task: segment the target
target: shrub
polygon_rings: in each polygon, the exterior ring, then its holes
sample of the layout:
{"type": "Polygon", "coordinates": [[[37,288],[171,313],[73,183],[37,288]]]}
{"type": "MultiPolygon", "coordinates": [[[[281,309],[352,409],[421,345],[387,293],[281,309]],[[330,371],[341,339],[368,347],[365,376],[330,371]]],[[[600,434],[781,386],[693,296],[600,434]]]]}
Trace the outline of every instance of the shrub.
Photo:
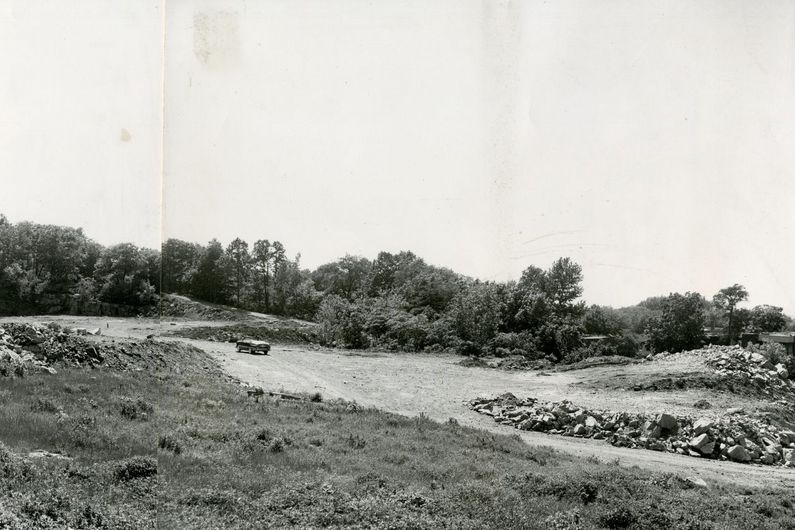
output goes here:
{"type": "Polygon", "coordinates": [[[134,401],[130,399],[126,399],[121,403],[120,410],[120,414],[127,419],[131,420],[140,419],[146,420],[148,416],[152,414],[154,410],[153,406],[140,398],[134,401]]]}
{"type": "Polygon", "coordinates": [[[128,481],[141,478],[146,478],[156,476],[158,471],[158,467],[157,460],[149,456],[136,456],[121,462],[117,465],[114,471],[114,477],[119,481],[128,481]]]}
{"type": "Polygon", "coordinates": [[[750,352],[758,353],[764,356],[773,364],[783,364],[790,373],[791,374],[795,373],[795,355],[788,355],[784,346],[778,343],[763,343],[761,344],[750,344],[747,348],[750,352]]]}
{"type": "Polygon", "coordinates": [[[267,442],[273,439],[273,435],[268,429],[264,428],[260,429],[256,435],[256,440],[267,442]]]}
{"type": "Polygon", "coordinates": [[[285,443],[282,438],[276,437],[270,443],[268,448],[270,452],[274,453],[278,453],[283,451],[285,447],[285,443]]]}
{"type": "Polygon", "coordinates": [[[35,402],[31,405],[31,409],[36,412],[56,413],[61,411],[61,409],[56,403],[51,400],[47,398],[37,398],[35,402]]]}
{"type": "Polygon", "coordinates": [[[600,524],[604,527],[610,529],[619,529],[628,528],[636,522],[636,516],[632,511],[624,507],[620,507],[613,510],[604,515],[600,519],[600,524]]]}
{"type": "Polygon", "coordinates": [[[639,341],[632,335],[626,334],[615,336],[611,336],[596,342],[579,347],[568,353],[564,357],[564,362],[569,363],[578,362],[588,358],[597,357],[611,356],[615,355],[627,357],[635,357],[638,353],[640,346],[639,341]]]}
{"type": "Polygon", "coordinates": [[[357,434],[357,435],[350,434],[346,442],[348,446],[354,449],[363,449],[366,445],[366,441],[357,434]]]}
{"type": "Polygon", "coordinates": [[[316,392],[310,397],[310,401],[313,402],[318,403],[322,402],[322,395],[320,392],[316,392]]]}
{"type": "Polygon", "coordinates": [[[31,474],[32,470],[30,464],[11,451],[6,445],[0,442],[0,478],[10,479],[15,478],[25,477],[31,474]]]}
{"type": "Polygon", "coordinates": [[[158,448],[169,451],[177,455],[182,454],[182,447],[180,443],[174,436],[170,435],[160,435],[158,442],[158,448]]]}
{"type": "Polygon", "coordinates": [[[544,522],[546,527],[552,530],[578,530],[583,527],[580,524],[580,516],[578,510],[572,510],[565,512],[558,512],[546,518],[544,522]]]}

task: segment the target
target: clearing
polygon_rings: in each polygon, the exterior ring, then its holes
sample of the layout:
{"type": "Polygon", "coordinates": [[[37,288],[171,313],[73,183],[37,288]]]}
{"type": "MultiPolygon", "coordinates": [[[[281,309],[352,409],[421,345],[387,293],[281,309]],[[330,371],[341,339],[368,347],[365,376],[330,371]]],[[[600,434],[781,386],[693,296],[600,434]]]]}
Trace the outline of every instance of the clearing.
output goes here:
{"type": "Polygon", "coordinates": [[[745,465],[728,462],[708,461],[671,454],[614,447],[605,442],[520,431],[498,424],[468,409],[465,403],[478,396],[495,396],[508,391],[522,398],[528,396],[548,401],[567,399],[581,407],[649,413],[666,412],[677,415],[719,417],[732,407],[742,407],[750,414],[767,410],[772,403],[752,396],[741,396],[721,390],[691,388],[650,391],[630,390],[636,380],[653,380],[678,374],[696,374],[703,368],[696,361],[675,358],[629,365],[612,365],[560,372],[508,371],[460,366],[461,356],[434,354],[408,354],[330,350],[310,345],[274,345],[268,357],[235,352],[235,344],[169,336],[171,332],[198,327],[204,329],[231,325],[229,321],[163,320],[162,327],[157,320],[133,319],[104,319],[62,316],[26,320],[56,321],[66,326],[101,328],[105,335],[142,338],[155,333],[163,339],[186,342],[211,354],[229,374],[245,383],[269,390],[312,393],[319,392],[326,399],[342,398],[364,406],[409,416],[423,414],[433,420],[446,421],[451,417],[461,424],[503,434],[518,434],[526,443],[552,447],[580,457],[596,457],[603,461],[618,461],[623,465],[634,465],[653,471],[673,472],[682,476],[696,474],[707,480],[738,485],[793,488],[795,471],[780,467],[745,465]],[[692,405],[703,398],[713,405],[709,410],[698,410],[692,405]]]}

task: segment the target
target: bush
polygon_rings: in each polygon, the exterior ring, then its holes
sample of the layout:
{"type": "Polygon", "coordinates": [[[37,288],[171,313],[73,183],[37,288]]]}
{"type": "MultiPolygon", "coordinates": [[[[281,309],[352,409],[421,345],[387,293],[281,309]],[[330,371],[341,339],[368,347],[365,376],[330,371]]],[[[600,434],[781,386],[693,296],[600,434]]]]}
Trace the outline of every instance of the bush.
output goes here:
{"type": "Polygon", "coordinates": [[[636,357],[640,349],[640,344],[633,335],[628,334],[624,334],[619,336],[613,336],[579,347],[564,356],[564,362],[569,364],[581,361],[589,358],[611,356],[636,357]]]}
{"type": "Polygon", "coordinates": [[[0,442],[0,478],[8,479],[25,477],[31,474],[32,468],[31,470],[30,464],[11,451],[6,445],[0,442]]]}
{"type": "Polygon", "coordinates": [[[270,443],[268,448],[270,452],[274,453],[278,453],[283,451],[285,447],[285,443],[282,438],[276,437],[270,443]]]}
{"type": "Polygon", "coordinates": [[[268,442],[273,439],[273,435],[268,429],[264,428],[258,431],[255,437],[258,441],[267,442],[268,442]]]}
{"type": "Polygon", "coordinates": [[[31,409],[36,412],[57,413],[61,411],[61,409],[56,403],[51,400],[47,398],[37,398],[35,402],[31,405],[31,409]]]}
{"type": "Polygon", "coordinates": [[[773,364],[783,364],[790,373],[791,374],[795,374],[795,355],[788,355],[783,345],[776,343],[764,343],[760,344],[750,344],[747,348],[747,350],[764,356],[773,364]]]}
{"type": "Polygon", "coordinates": [[[522,332],[498,333],[493,340],[491,344],[498,356],[518,355],[538,357],[538,341],[532,333],[526,331],[522,332]]]}
{"type": "Polygon", "coordinates": [[[158,448],[169,451],[177,455],[182,454],[182,447],[180,443],[174,436],[170,435],[160,435],[158,442],[158,448]]]}
{"type": "Polygon", "coordinates": [[[140,419],[146,420],[153,412],[155,410],[151,404],[139,398],[134,401],[130,399],[126,399],[121,403],[120,410],[120,414],[127,419],[131,420],[140,419]]]}
{"type": "Polygon", "coordinates": [[[147,456],[136,456],[121,462],[117,465],[114,471],[114,477],[119,481],[128,481],[136,479],[152,477],[157,475],[158,469],[157,459],[147,456]]]}
{"type": "Polygon", "coordinates": [[[348,446],[354,449],[363,449],[366,445],[366,441],[361,437],[357,434],[350,434],[346,442],[348,446]]]}
{"type": "Polygon", "coordinates": [[[610,529],[619,529],[628,528],[636,522],[636,516],[632,511],[624,507],[617,508],[604,515],[600,519],[600,524],[604,527],[610,529]]]}

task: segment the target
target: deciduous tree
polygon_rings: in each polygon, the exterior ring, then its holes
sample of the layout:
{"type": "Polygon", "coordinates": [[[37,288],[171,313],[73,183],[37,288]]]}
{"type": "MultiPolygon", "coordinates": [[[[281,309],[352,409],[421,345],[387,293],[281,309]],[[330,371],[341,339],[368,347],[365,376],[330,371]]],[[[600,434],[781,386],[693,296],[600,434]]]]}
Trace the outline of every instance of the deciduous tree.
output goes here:
{"type": "Polygon", "coordinates": [[[731,344],[737,334],[734,323],[735,309],[738,303],[747,300],[748,293],[743,285],[736,284],[720,290],[713,298],[713,303],[719,308],[727,312],[728,320],[728,339],[731,344]]]}

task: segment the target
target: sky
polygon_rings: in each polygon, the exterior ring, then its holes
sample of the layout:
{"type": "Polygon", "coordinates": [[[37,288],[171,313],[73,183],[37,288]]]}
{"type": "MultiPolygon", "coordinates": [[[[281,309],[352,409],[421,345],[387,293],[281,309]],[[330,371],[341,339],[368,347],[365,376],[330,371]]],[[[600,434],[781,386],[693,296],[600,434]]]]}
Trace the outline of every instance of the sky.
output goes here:
{"type": "Polygon", "coordinates": [[[389,2],[337,0],[114,2],[3,1],[0,13],[0,68],[12,75],[0,85],[0,211],[11,219],[77,225],[103,244],[126,240],[153,247],[165,236],[194,241],[277,238],[310,269],[349,253],[374,258],[379,251],[412,250],[428,262],[485,280],[515,280],[528,265],[547,267],[559,256],[569,256],[584,267],[584,298],[591,304],[630,305],[650,296],[691,290],[710,297],[722,287],[741,282],[751,294],[748,306],[768,302],[795,314],[795,6],[789,1],[537,1],[397,0],[389,2]]]}

